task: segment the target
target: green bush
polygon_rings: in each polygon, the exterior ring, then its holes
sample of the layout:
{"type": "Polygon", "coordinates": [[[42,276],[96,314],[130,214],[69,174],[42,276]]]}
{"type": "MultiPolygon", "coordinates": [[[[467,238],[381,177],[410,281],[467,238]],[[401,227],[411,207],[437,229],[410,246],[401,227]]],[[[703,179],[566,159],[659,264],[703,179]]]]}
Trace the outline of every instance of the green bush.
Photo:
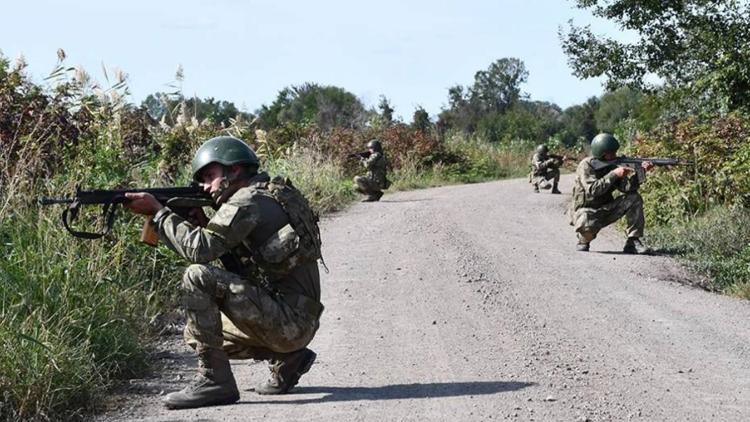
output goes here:
{"type": "Polygon", "coordinates": [[[692,166],[664,170],[660,169],[649,175],[648,188],[643,190],[646,201],[646,212],[648,220],[663,224],[680,221],[698,215],[717,205],[750,205],[749,161],[750,153],[750,116],[736,113],[706,121],[692,119],[664,124],[638,138],[631,147],[633,154],[643,156],[673,157],[693,162],[692,166]]]}

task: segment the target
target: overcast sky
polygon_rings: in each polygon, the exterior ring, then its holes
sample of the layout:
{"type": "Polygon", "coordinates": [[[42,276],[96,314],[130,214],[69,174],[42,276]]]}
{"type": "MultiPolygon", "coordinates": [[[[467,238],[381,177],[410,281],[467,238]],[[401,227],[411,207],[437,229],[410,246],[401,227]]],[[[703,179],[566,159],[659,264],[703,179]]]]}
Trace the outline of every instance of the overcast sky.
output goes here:
{"type": "Polygon", "coordinates": [[[363,2],[348,0],[289,1],[233,0],[131,1],[126,2],[29,0],[3,3],[0,25],[0,51],[11,60],[23,54],[36,81],[40,80],[55,67],[57,48],[65,49],[68,65],[83,67],[95,78],[103,82],[102,63],[109,69],[119,68],[128,74],[132,102],[140,103],[149,93],[168,90],[178,65],[184,66],[184,94],[228,100],[249,111],[270,103],[284,86],[313,82],[343,87],[360,97],[368,107],[376,105],[381,94],[390,99],[398,114],[410,122],[415,106],[421,105],[434,117],[447,102],[447,88],[456,84],[471,85],[474,73],[502,57],[517,57],[525,63],[530,75],[522,89],[534,100],[550,101],[565,107],[585,101],[588,97],[602,94],[601,80],[581,81],[572,76],[558,39],[557,30],[571,19],[578,25],[591,24],[595,32],[623,38],[614,24],[594,19],[588,12],[575,9],[571,0],[386,0],[363,2]]]}

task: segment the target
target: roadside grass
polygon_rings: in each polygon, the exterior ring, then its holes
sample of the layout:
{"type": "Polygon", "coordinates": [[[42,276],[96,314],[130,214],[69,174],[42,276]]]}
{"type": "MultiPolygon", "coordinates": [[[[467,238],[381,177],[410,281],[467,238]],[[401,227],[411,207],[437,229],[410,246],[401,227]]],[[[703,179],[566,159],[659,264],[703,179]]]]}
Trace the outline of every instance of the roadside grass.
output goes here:
{"type": "Polygon", "coordinates": [[[350,178],[346,176],[343,168],[313,148],[293,148],[281,158],[267,161],[266,169],[272,178],[277,175],[288,177],[299,190],[303,192],[310,202],[312,207],[320,214],[340,210],[356,198],[350,178]]]}
{"type": "Polygon", "coordinates": [[[401,167],[393,171],[389,176],[392,183],[390,191],[408,190],[433,187],[452,184],[475,183],[506,178],[519,177],[528,175],[530,152],[533,148],[529,142],[519,142],[508,145],[495,145],[475,137],[468,137],[461,135],[455,135],[445,139],[445,147],[449,154],[459,158],[456,162],[445,164],[440,162],[427,166],[422,165],[416,158],[410,156],[403,159],[401,167]]]}
{"type": "Polygon", "coordinates": [[[681,223],[674,223],[669,226],[660,226],[648,231],[648,241],[660,250],[669,253],[674,253],[686,266],[710,279],[710,289],[741,298],[750,299],[750,227],[747,223],[750,219],[750,210],[739,207],[734,208],[718,206],[710,209],[702,215],[681,223]]]}
{"type": "Polygon", "coordinates": [[[11,420],[75,419],[115,378],[135,375],[146,367],[144,348],[149,323],[160,311],[157,297],[166,286],[173,274],[165,264],[170,258],[158,252],[137,246],[133,240],[137,234],[130,225],[120,224],[116,234],[99,241],[84,241],[72,238],[59,223],[59,209],[51,212],[18,208],[14,214],[3,216],[0,221],[0,325],[0,389],[3,393],[0,405],[0,419],[11,420]]]}

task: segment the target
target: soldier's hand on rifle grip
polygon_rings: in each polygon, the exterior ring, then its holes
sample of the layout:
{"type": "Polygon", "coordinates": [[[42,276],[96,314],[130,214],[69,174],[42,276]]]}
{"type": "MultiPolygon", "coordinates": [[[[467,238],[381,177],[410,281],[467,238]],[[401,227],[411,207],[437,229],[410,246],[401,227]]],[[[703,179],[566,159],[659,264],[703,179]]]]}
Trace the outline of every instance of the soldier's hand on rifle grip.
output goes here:
{"type": "Polygon", "coordinates": [[[623,178],[628,176],[634,173],[634,171],[631,167],[620,166],[613,170],[613,171],[618,178],[623,178]]]}
{"type": "Polygon", "coordinates": [[[649,161],[645,161],[641,163],[642,168],[647,172],[651,170],[654,166],[653,162],[649,161]]]}
{"type": "Polygon", "coordinates": [[[141,193],[125,193],[125,197],[129,200],[123,203],[123,206],[133,212],[139,214],[151,216],[155,214],[164,207],[154,196],[149,193],[139,192],[141,193]]]}
{"type": "Polygon", "coordinates": [[[196,207],[197,208],[192,208],[188,211],[187,216],[187,221],[194,225],[201,227],[206,227],[209,220],[202,208],[196,207]]]}

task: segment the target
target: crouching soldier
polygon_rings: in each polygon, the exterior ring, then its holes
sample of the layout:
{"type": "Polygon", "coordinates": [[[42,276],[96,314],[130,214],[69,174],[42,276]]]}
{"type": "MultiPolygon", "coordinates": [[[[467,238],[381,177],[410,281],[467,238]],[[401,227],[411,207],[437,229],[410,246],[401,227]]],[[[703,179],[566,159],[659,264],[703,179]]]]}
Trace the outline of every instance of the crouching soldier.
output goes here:
{"type": "Polygon", "coordinates": [[[387,165],[387,161],[380,140],[371,140],[367,145],[367,152],[359,155],[360,160],[362,164],[368,172],[366,176],[355,176],[354,181],[357,187],[357,192],[366,195],[362,202],[369,202],[378,201],[383,195],[383,190],[388,188],[390,184],[387,179],[386,169],[387,165]]]}
{"type": "Polygon", "coordinates": [[[548,146],[544,145],[539,145],[536,149],[531,164],[532,166],[531,181],[534,187],[534,192],[539,193],[540,189],[547,189],[552,188],[551,193],[556,194],[560,194],[558,187],[560,176],[560,168],[566,158],[561,156],[549,154],[548,146]]]}
{"type": "Polygon", "coordinates": [[[270,179],[266,173],[258,173],[259,161],[253,150],[243,141],[233,137],[221,136],[206,141],[198,150],[192,162],[194,181],[201,182],[219,209],[209,221],[201,208],[193,209],[189,219],[182,218],[147,193],[128,194],[127,208],[137,213],[152,216],[160,240],[190,263],[182,279],[183,298],[187,319],[184,335],[187,342],[198,354],[198,375],[190,386],[165,396],[164,403],[170,410],[235,403],[239,398],[239,392],[228,359],[253,359],[270,361],[271,378],[254,389],[259,394],[286,394],[310,368],[317,355],[306,347],[316,334],[323,306],[320,302],[320,286],[317,260],[320,256],[320,239],[316,216],[303,196],[289,181],[279,178],[270,179]],[[220,259],[222,267],[213,264],[220,259]]]}
{"type": "MultiPolygon", "coordinates": [[[[610,134],[600,133],[591,141],[591,155],[580,162],[577,168],[572,197],[571,223],[575,228],[578,238],[577,251],[589,251],[590,243],[597,235],[600,230],[625,216],[627,227],[627,240],[623,249],[624,253],[647,253],[651,251],[639,240],[643,235],[645,223],[642,198],[638,191],[640,183],[633,168],[608,163],[615,159],[620,145],[616,138],[610,134]],[[616,197],[612,194],[618,190],[621,194],[616,197]]],[[[643,173],[653,169],[653,163],[646,161],[642,163],[643,173]]]]}

